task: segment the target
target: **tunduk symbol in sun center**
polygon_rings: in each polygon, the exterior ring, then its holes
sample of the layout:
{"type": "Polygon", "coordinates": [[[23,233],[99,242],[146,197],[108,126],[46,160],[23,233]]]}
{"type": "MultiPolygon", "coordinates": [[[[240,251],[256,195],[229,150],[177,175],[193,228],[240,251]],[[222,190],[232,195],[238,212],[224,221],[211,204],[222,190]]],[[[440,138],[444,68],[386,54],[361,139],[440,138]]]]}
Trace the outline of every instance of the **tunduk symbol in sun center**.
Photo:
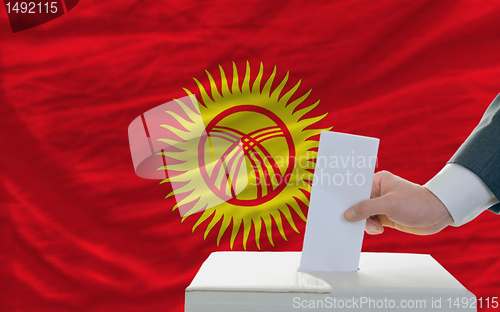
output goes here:
{"type": "Polygon", "coordinates": [[[206,130],[210,140],[203,138],[200,142],[198,155],[201,174],[209,187],[219,198],[232,205],[249,206],[255,206],[266,202],[279,194],[286,186],[288,181],[285,181],[284,177],[290,177],[294,167],[295,151],[293,140],[288,129],[281,119],[272,112],[264,108],[252,105],[241,105],[226,110],[208,123],[206,130]],[[217,169],[224,168],[225,175],[219,185],[215,184],[217,174],[208,175],[206,168],[203,149],[207,148],[213,150],[213,144],[214,140],[220,140],[220,145],[227,141],[228,147],[218,161],[217,169]],[[256,124],[250,125],[256,130],[246,133],[235,128],[219,125],[230,123],[225,120],[232,117],[232,114],[261,114],[266,125],[256,124]],[[285,146],[290,160],[285,168],[275,160],[270,150],[273,145],[285,146]],[[238,173],[242,171],[242,167],[249,169],[246,173],[247,188],[237,193],[234,187],[237,185],[238,173]],[[235,172],[233,180],[231,172],[235,172]],[[230,152],[236,149],[235,154],[230,152]]]}
{"type": "Polygon", "coordinates": [[[270,243],[274,246],[272,233],[274,225],[286,241],[282,216],[297,233],[293,213],[305,222],[305,217],[299,203],[307,205],[318,142],[309,138],[319,134],[322,129],[310,129],[312,125],[327,115],[306,118],[305,114],[314,109],[319,101],[300,109],[296,108],[307,99],[312,90],[300,96],[294,96],[300,85],[300,81],[289,89],[285,88],[289,74],[273,89],[272,85],[276,76],[276,66],[262,87],[264,72],[262,63],[255,79],[251,81],[248,62],[242,83],[234,62],[231,87],[222,67],[220,67],[221,82],[217,84],[212,75],[207,71],[210,95],[202,83],[195,79],[202,100],[198,103],[192,91],[185,89],[188,97],[176,101],[183,114],[177,108],[166,112],[169,119],[176,119],[176,125],[168,124],[161,125],[167,131],[164,139],[159,139],[172,146],[159,153],[164,157],[166,165],[160,169],[167,171],[169,177],[160,183],[171,183],[173,191],[166,197],[175,196],[177,204],[173,208],[181,213],[183,220],[197,212],[203,212],[195,224],[192,231],[206,222],[205,238],[214,227],[220,223],[217,245],[228,228],[232,225],[230,240],[231,249],[241,227],[243,234],[243,247],[246,248],[252,226],[255,234],[255,243],[260,250],[261,230],[265,230],[270,243]]]}

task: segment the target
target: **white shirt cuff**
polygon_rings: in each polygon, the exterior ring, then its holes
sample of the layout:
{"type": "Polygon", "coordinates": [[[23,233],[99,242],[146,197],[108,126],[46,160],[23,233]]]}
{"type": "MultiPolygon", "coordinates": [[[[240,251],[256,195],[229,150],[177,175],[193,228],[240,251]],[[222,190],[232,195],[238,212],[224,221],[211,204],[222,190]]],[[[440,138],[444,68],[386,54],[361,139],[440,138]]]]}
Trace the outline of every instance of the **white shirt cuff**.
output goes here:
{"type": "Polygon", "coordinates": [[[453,226],[460,226],[470,221],[476,217],[482,212],[498,202],[498,200],[480,178],[471,171],[460,165],[452,163],[446,165],[439,173],[424,185],[428,190],[438,197],[448,210],[454,221],[453,226]]]}

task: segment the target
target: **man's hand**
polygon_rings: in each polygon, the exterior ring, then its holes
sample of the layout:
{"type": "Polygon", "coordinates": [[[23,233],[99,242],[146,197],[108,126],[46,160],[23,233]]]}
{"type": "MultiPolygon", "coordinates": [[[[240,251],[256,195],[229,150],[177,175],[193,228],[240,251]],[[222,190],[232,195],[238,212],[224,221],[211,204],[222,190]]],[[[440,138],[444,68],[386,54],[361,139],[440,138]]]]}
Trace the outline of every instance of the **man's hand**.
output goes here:
{"type": "Polygon", "coordinates": [[[427,235],[437,233],[447,226],[453,223],[453,219],[446,208],[436,196],[424,187],[410,182],[386,171],[382,171],[375,174],[372,186],[371,199],[362,201],[345,211],[344,216],[346,220],[352,222],[367,219],[365,231],[369,234],[379,234],[384,231],[383,227],[387,226],[404,232],[421,235],[427,235]]]}

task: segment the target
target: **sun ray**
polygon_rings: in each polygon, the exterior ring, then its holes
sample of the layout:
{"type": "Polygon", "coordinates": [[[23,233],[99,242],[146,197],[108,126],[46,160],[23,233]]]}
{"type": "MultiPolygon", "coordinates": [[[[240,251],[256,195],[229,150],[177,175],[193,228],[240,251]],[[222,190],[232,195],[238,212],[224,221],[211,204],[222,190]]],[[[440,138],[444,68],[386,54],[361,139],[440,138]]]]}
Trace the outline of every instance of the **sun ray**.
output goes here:
{"type": "MultiPolygon", "coordinates": [[[[177,209],[182,206],[193,203],[194,202],[196,208],[196,204],[200,202],[200,198],[202,197],[193,198],[195,199],[189,197],[189,195],[184,198],[176,203],[176,205],[174,205],[174,210],[177,209]]],[[[197,211],[194,207],[189,210],[191,211],[197,211]]],[[[185,193],[180,193],[182,194],[186,194],[187,192],[185,193]]]]}
{"type": "Polygon", "coordinates": [[[244,230],[243,231],[243,246],[246,251],[246,247],[250,232],[251,228],[252,219],[248,219],[244,218],[243,221],[244,230]]]}
{"type": "MultiPolygon", "coordinates": [[[[313,104],[301,109],[297,110],[295,110],[297,108],[298,104],[294,106],[294,110],[295,111],[291,113],[299,117],[299,119],[301,118],[308,113],[318,106],[320,102],[320,100],[319,100],[313,104]]],[[[305,98],[309,95],[311,90],[309,92],[304,95],[300,98],[299,99],[305,98]]],[[[290,104],[293,105],[294,105],[294,103],[290,104]]]]}
{"type": "Polygon", "coordinates": [[[168,199],[170,197],[175,195],[176,193],[176,191],[172,191],[163,198],[168,199]]]}
{"type": "Polygon", "coordinates": [[[283,214],[290,225],[295,232],[300,233],[296,226],[290,211],[290,206],[287,202],[286,207],[282,207],[278,209],[283,213],[283,214]]]}
{"type": "MultiPolygon", "coordinates": [[[[294,198],[296,201],[300,201],[300,203],[304,204],[308,202],[308,199],[303,192],[296,192],[297,196],[294,196],[294,198]]],[[[312,179],[312,174],[311,177],[312,179]]],[[[304,217],[305,219],[305,216],[304,217]]]]}
{"type": "Polygon", "coordinates": [[[289,100],[292,96],[297,90],[299,87],[301,83],[301,80],[299,80],[294,87],[293,87],[286,93],[281,97],[280,102],[281,102],[285,103],[285,107],[293,103],[288,103],[289,100]]]}
{"type": "Polygon", "coordinates": [[[222,66],[219,65],[219,69],[221,74],[221,83],[222,87],[221,89],[223,98],[224,97],[226,97],[230,95],[231,94],[229,90],[228,81],[227,81],[225,73],[222,67],[222,66]]]}
{"type": "MultiPolygon", "coordinates": [[[[183,110],[188,116],[188,121],[194,124],[196,117],[200,115],[200,112],[198,108],[198,105],[193,105],[194,110],[185,103],[184,102],[179,100],[180,99],[174,99],[174,100],[183,110]]],[[[187,95],[192,103],[190,104],[196,104],[198,103],[194,103],[194,95],[190,94],[187,95]]],[[[174,111],[170,110],[165,111],[168,113],[172,113],[174,111]]]]}
{"type": "Polygon", "coordinates": [[[250,92],[250,66],[248,60],[246,63],[246,69],[244,78],[241,91],[244,94],[249,94],[250,92]]]}
{"type": "Polygon", "coordinates": [[[272,73],[266,83],[262,91],[262,95],[265,96],[269,97],[271,93],[271,87],[273,82],[276,75],[277,69],[275,65],[272,73]]]}
{"type": "Polygon", "coordinates": [[[267,234],[268,239],[271,245],[274,247],[274,244],[272,234],[272,223],[270,215],[265,215],[267,216],[263,216],[262,219],[263,220],[265,225],[265,229],[267,234]]]}
{"type": "Polygon", "coordinates": [[[270,214],[273,218],[277,226],[278,230],[282,237],[285,241],[288,241],[284,231],[282,219],[279,210],[273,210],[275,211],[271,211],[270,214]]]}
{"type": "Polygon", "coordinates": [[[261,61],[260,66],[260,68],[257,76],[254,82],[252,89],[252,93],[255,94],[260,94],[260,90],[261,82],[263,74],[263,64],[261,61]]]}
{"type": "Polygon", "coordinates": [[[213,102],[212,100],[201,83],[195,78],[194,79],[200,91],[201,96],[204,104],[204,106],[208,106],[207,103],[213,102]]]}
{"type": "Polygon", "coordinates": [[[210,85],[211,92],[212,98],[214,102],[220,101],[222,98],[222,97],[219,92],[216,84],[214,79],[210,73],[211,72],[206,71],[206,73],[208,77],[210,85]]]}
{"type": "Polygon", "coordinates": [[[303,221],[306,221],[306,218],[302,210],[301,210],[299,205],[296,200],[296,197],[292,197],[294,198],[294,201],[290,201],[290,205],[291,207],[303,221]]]}
{"type": "Polygon", "coordinates": [[[219,246],[220,242],[221,239],[223,235],[229,226],[231,222],[231,217],[227,216],[224,216],[221,225],[217,239],[217,246],[219,246]]]}
{"type": "Polygon", "coordinates": [[[233,94],[238,93],[240,93],[239,80],[237,68],[235,63],[233,61],[233,75],[232,88],[232,92],[233,94]]]}
{"type": "Polygon", "coordinates": [[[209,233],[215,226],[224,216],[224,215],[221,211],[217,210],[216,210],[214,214],[212,219],[206,229],[204,235],[204,239],[206,239],[209,233]]]}
{"type": "Polygon", "coordinates": [[[202,196],[198,197],[196,202],[192,208],[188,210],[182,218],[182,222],[183,221],[189,216],[195,213],[205,210],[207,206],[204,202],[199,199],[203,198],[201,197],[202,196]]]}
{"type": "Polygon", "coordinates": [[[279,102],[279,97],[287,82],[289,78],[289,73],[288,71],[284,78],[281,82],[275,89],[271,94],[270,98],[273,101],[279,102]]]}
{"type": "Polygon", "coordinates": [[[260,244],[260,238],[262,223],[262,221],[260,217],[256,218],[254,218],[252,219],[254,226],[255,236],[255,240],[257,247],[259,250],[261,249],[260,244]]]}
{"type": "MultiPolygon", "coordinates": [[[[295,114],[296,112],[296,108],[303,102],[308,98],[312,91],[312,89],[311,89],[303,95],[298,98],[289,104],[289,107],[293,108],[292,114],[295,114]]],[[[319,104],[320,100],[318,100],[316,105],[312,104],[315,106],[311,108],[311,110],[319,104]]],[[[307,106],[309,107],[313,106],[311,105],[312,106],[307,106]]]]}
{"type": "Polygon", "coordinates": [[[197,221],[193,227],[192,229],[193,233],[197,227],[209,218],[215,213],[215,209],[211,208],[213,209],[208,209],[204,211],[202,215],[197,221]]]}
{"type": "MultiPolygon", "coordinates": [[[[324,114],[316,117],[307,118],[309,119],[304,119],[298,122],[306,121],[309,124],[313,124],[323,119],[324,118],[329,114],[327,113],[324,114]]],[[[313,131],[315,130],[311,130],[311,132],[313,131]]],[[[307,131],[306,129],[305,131],[307,131]]]]}
{"type": "Polygon", "coordinates": [[[240,228],[242,221],[241,219],[234,217],[233,218],[233,226],[230,239],[230,248],[233,249],[234,244],[235,240],[240,228]]]}

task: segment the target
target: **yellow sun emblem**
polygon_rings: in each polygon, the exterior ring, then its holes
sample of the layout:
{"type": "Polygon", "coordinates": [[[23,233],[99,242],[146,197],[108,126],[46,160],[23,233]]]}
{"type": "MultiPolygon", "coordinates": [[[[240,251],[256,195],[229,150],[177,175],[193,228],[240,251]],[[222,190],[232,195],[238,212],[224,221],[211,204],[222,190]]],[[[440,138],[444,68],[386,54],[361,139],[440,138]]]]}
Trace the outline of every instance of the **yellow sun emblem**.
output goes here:
{"type": "Polygon", "coordinates": [[[231,250],[239,230],[243,226],[243,245],[245,249],[252,227],[255,233],[255,243],[260,250],[261,231],[264,225],[269,242],[273,246],[273,220],[282,238],[286,240],[282,217],[299,233],[292,216],[292,209],[304,222],[306,218],[300,207],[299,202],[307,205],[309,201],[307,195],[310,191],[318,141],[309,139],[320,133],[321,129],[308,129],[312,125],[326,116],[302,118],[318,105],[320,100],[304,108],[296,108],[310,96],[311,90],[301,96],[292,97],[300,86],[300,81],[282,95],[290,73],[273,89],[272,85],[276,75],[276,66],[262,88],[263,70],[262,62],[259,71],[252,83],[250,76],[250,67],[247,61],[244,78],[241,84],[236,66],[233,62],[232,84],[230,85],[223,68],[219,65],[221,78],[219,87],[211,74],[207,71],[210,87],[210,95],[198,80],[194,78],[202,98],[199,103],[191,91],[184,89],[189,96],[189,101],[175,100],[181,111],[166,111],[179,123],[175,125],[161,125],[174,135],[159,141],[172,145],[172,149],[164,149],[160,154],[175,162],[161,168],[167,171],[169,177],[161,182],[171,182],[174,191],[165,197],[175,196],[177,203],[173,209],[182,209],[183,221],[194,213],[204,211],[193,227],[193,231],[207,220],[204,239],[220,221],[217,245],[232,223],[230,242],[231,250]]]}

